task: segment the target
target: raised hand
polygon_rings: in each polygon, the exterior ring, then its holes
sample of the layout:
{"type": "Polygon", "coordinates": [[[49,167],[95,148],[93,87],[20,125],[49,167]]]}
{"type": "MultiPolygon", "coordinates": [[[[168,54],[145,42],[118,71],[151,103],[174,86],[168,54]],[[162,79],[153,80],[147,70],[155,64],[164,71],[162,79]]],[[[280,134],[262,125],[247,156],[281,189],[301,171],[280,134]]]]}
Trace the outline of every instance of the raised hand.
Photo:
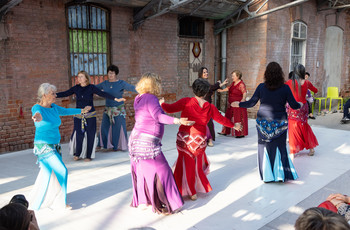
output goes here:
{"type": "Polygon", "coordinates": [[[127,100],[124,98],[115,98],[114,100],[118,102],[123,102],[127,100]]]}
{"type": "Polygon", "coordinates": [[[38,112],[33,115],[35,116],[32,116],[32,118],[34,122],[38,122],[42,121],[42,115],[38,112]]]}

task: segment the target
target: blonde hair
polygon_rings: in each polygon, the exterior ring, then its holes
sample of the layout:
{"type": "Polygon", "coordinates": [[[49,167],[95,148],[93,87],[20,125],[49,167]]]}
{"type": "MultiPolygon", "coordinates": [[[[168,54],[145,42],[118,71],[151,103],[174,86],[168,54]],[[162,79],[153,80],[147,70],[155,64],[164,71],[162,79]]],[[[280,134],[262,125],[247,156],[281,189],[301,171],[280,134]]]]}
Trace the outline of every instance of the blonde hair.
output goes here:
{"type": "Polygon", "coordinates": [[[87,85],[89,85],[91,80],[90,77],[90,76],[86,71],[82,70],[83,71],[79,71],[77,75],[82,74],[84,75],[87,81],[87,85]]]}
{"type": "Polygon", "coordinates": [[[56,92],[57,90],[56,86],[48,83],[43,83],[39,86],[37,96],[38,103],[40,103],[40,100],[41,102],[43,96],[48,94],[51,91],[56,92]]]}
{"type": "Polygon", "coordinates": [[[149,93],[154,95],[159,96],[161,93],[161,80],[160,76],[154,73],[144,73],[138,83],[136,85],[136,89],[139,94],[149,93]]]}

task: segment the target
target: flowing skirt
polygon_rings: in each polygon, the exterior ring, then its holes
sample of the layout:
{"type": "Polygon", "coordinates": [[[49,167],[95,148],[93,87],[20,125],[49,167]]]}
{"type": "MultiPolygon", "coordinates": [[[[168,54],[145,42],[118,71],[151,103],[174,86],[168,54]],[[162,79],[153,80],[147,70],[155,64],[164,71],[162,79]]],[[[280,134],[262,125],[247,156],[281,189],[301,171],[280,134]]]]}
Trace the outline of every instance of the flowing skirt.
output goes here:
{"type": "Polygon", "coordinates": [[[172,172],[164,155],[161,151],[160,145],[161,147],[160,139],[147,134],[138,133],[134,131],[131,134],[129,141],[129,145],[131,161],[131,170],[133,189],[133,196],[131,206],[136,207],[141,204],[152,205],[153,212],[162,213],[172,213],[183,206],[183,200],[176,185],[172,172]]]}
{"type": "Polygon", "coordinates": [[[287,105],[288,121],[288,129],[289,141],[290,151],[293,155],[297,153],[304,149],[312,149],[318,146],[318,142],[311,128],[308,123],[308,106],[306,102],[300,110],[294,110],[287,105]]]}
{"type": "Polygon", "coordinates": [[[29,196],[30,209],[36,210],[47,207],[55,209],[60,208],[66,208],[67,183],[68,173],[67,169],[62,160],[61,156],[54,145],[49,145],[45,144],[37,145],[35,143],[34,152],[38,159],[40,170],[32,190],[29,196]]]}
{"type": "Polygon", "coordinates": [[[242,130],[240,131],[235,130],[235,129],[223,126],[222,131],[222,133],[229,135],[231,134],[236,137],[239,136],[247,136],[248,134],[248,120],[247,109],[245,108],[236,108],[230,107],[226,110],[225,117],[227,118],[233,122],[233,123],[237,123],[240,122],[242,126],[242,130]]]}
{"type": "Polygon", "coordinates": [[[190,135],[180,131],[177,135],[177,140],[178,158],[174,165],[174,175],[176,183],[182,196],[188,195],[191,196],[200,192],[205,193],[210,192],[212,188],[206,176],[209,174],[209,166],[210,164],[205,153],[206,145],[206,136],[198,135],[190,135]]]}
{"type": "Polygon", "coordinates": [[[259,171],[261,179],[265,182],[274,182],[281,181],[294,180],[298,178],[296,171],[292,162],[289,156],[286,146],[286,138],[287,132],[283,132],[281,135],[274,139],[269,142],[264,141],[262,135],[258,130],[258,161],[259,171]]]}

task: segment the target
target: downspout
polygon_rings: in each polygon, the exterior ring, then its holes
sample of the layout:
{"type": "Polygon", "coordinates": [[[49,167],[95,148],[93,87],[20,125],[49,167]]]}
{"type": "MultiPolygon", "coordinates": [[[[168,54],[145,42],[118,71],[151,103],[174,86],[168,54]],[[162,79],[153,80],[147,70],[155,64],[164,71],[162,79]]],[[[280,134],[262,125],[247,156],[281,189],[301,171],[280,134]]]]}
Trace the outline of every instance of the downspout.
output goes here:
{"type": "Polygon", "coordinates": [[[227,29],[224,29],[221,34],[221,57],[222,55],[221,62],[221,82],[223,82],[226,78],[226,65],[227,67],[226,60],[226,53],[227,33],[227,29]]]}

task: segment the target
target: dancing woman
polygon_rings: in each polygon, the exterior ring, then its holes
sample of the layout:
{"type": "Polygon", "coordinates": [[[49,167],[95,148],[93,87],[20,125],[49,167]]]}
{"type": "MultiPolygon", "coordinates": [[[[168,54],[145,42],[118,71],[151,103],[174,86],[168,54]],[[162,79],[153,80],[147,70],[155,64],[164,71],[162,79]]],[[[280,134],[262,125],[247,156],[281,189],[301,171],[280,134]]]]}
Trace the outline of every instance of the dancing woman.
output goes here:
{"type": "Polygon", "coordinates": [[[312,83],[305,79],[305,67],[300,64],[295,66],[292,77],[286,83],[290,88],[296,101],[297,101],[303,104],[300,110],[296,110],[287,105],[288,121],[288,130],[289,142],[291,158],[293,159],[295,154],[304,149],[309,149],[309,156],[313,156],[315,151],[314,148],[319,144],[311,128],[308,123],[308,114],[309,114],[307,101],[306,96],[308,89],[315,93],[319,90],[312,85],[312,83]]]}
{"type": "Polygon", "coordinates": [[[292,162],[288,155],[286,144],[287,131],[288,127],[287,114],[285,108],[287,101],[293,109],[299,109],[301,105],[295,100],[291,91],[288,86],[284,84],[284,79],[282,69],[279,64],[275,62],[270,62],[266,68],[264,76],[265,83],[259,84],[250,100],[245,102],[235,102],[231,103],[231,107],[238,107],[249,108],[255,106],[260,99],[260,106],[257,115],[256,124],[258,135],[258,163],[261,180],[265,182],[274,182],[290,180],[294,180],[298,178],[296,171],[292,162]]]}
{"type": "Polygon", "coordinates": [[[165,112],[172,113],[181,112],[181,116],[196,122],[193,126],[180,125],[176,141],[178,152],[178,157],[175,166],[174,175],[176,183],[182,196],[189,195],[192,200],[197,200],[197,192],[201,192],[205,193],[210,192],[212,188],[206,176],[209,172],[209,162],[205,153],[206,145],[207,147],[206,127],[208,122],[211,118],[219,123],[229,127],[233,127],[237,130],[241,129],[240,124],[234,124],[226,118],[222,116],[216,107],[203,99],[208,92],[211,85],[203,79],[196,79],[193,84],[192,87],[195,97],[189,98],[189,97],[181,99],[172,104],[160,103],[165,112]]]}
{"type": "MultiPolygon", "coordinates": [[[[226,78],[225,80],[222,84],[220,80],[218,80],[215,84],[211,85],[210,86],[209,91],[206,95],[204,99],[210,103],[212,103],[212,96],[216,90],[219,90],[220,88],[228,83],[228,81],[226,78]]],[[[208,146],[212,147],[213,145],[213,141],[215,141],[215,133],[214,124],[212,119],[210,119],[207,125],[208,128],[207,133],[208,142],[208,146]]],[[[199,70],[198,74],[198,78],[202,78],[208,81],[208,69],[205,67],[201,67],[199,70]]]]}
{"type": "Polygon", "coordinates": [[[56,97],[56,87],[48,83],[42,83],[38,90],[38,104],[35,104],[32,108],[32,112],[34,123],[36,128],[34,142],[34,154],[37,156],[40,169],[40,171],[31,194],[31,209],[39,210],[41,206],[54,207],[62,208],[66,207],[67,183],[68,172],[66,167],[62,160],[60,149],[60,138],[59,127],[61,124],[60,116],[83,114],[87,113],[91,108],[91,106],[87,106],[83,109],[73,108],[64,108],[54,104],[56,97]]]}
{"type": "MultiPolygon", "coordinates": [[[[114,151],[127,149],[127,134],[125,116],[126,118],[126,112],[125,107],[123,101],[116,101],[106,98],[106,105],[102,120],[100,134],[100,139],[99,144],[103,149],[113,148],[114,151]]],[[[134,86],[122,80],[118,79],[119,67],[112,65],[107,68],[108,80],[104,81],[97,85],[98,88],[112,95],[117,98],[122,98],[124,91],[128,91],[137,93],[134,86]]]]}
{"type": "Polygon", "coordinates": [[[242,73],[238,70],[234,70],[231,75],[233,81],[231,85],[223,90],[219,89],[218,92],[223,92],[228,91],[228,105],[225,113],[225,117],[229,119],[235,123],[241,123],[242,127],[242,131],[232,130],[231,128],[223,126],[222,130],[221,135],[228,135],[233,134],[231,135],[237,138],[241,138],[248,135],[248,116],[246,108],[235,108],[231,106],[231,102],[238,101],[242,102],[246,101],[247,92],[246,87],[242,79],[242,73]]]}
{"type": "Polygon", "coordinates": [[[96,113],[93,102],[93,95],[95,94],[118,102],[126,100],[122,98],[120,99],[116,98],[109,94],[100,90],[94,85],[90,84],[90,78],[89,74],[85,71],[79,71],[77,77],[79,84],[78,84],[66,91],[57,93],[58,98],[70,96],[74,94],[76,95],[76,108],[83,108],[86,106],[91,106],[91,110],[89,113],[76,115],[74,117],[74,127],[73,132],[71,136],[70,143],[70,154],[74,156],[73,160],[77,161],[81,158],[88,162],[95,157],[95,150],[97,145],[96,136],[96,113]]]}
{"type": "Polygon", "coordinates": [[[161,142],[164,131],[164,124],[173,124],[190,125],[194,123],[184,118],[179,119],[167,116],[160,106],[157,96],[159,96],[161,91],[161,80],[159,76],[153,73],[145,73],[137,84],[136,89],[139,93],[136,97],[134,102],[135,118],[135,125],[130,136],[129,143],[129,149],[133,190],[132,206],[137,207],[140,205],[152,205],[153,211],[166,214],[172,213],[182,207],[183,201],[175,182],[174,177],[166,159],[161,149],[161,142]]]}

